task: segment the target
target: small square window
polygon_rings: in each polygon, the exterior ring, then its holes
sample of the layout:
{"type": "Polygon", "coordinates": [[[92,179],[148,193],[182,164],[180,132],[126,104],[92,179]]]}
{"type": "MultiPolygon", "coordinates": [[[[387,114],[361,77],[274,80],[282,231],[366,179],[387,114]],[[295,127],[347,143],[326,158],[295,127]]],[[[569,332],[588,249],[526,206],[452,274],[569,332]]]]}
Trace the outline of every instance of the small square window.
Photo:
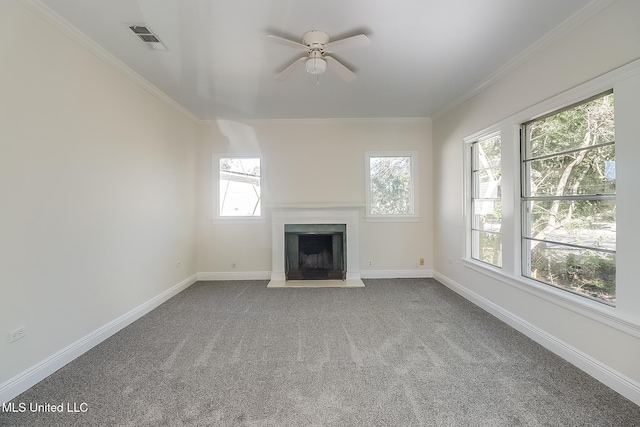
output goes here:
{"type": "Polygon", "coordinates": [[[372,218],[388,218],[392,219],[415,218],[417,214],[416,202],[417,162],[417,152],[368,152],[366,156],[367,206],[367,217],[372,218]]]}
{"type": "Polygon", "coordinates": [[[261,162],[259,157],[218,157],[214,164],[217,169],[217,183],[213,184],[217,186],[217,217],[221,218],[234,217],[261,217],[261,162]]]}

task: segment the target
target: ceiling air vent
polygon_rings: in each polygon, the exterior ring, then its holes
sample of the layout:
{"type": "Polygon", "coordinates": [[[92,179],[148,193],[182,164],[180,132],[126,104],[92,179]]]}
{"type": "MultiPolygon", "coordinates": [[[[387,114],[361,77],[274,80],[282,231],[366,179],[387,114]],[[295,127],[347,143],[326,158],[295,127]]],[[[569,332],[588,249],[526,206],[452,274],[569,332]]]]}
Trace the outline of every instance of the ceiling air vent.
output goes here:
{"type": "Polygon", "coordinates": [[[167,50],[167,48],[153,32],[145,25],[128,25],[129,29],[146,45],[151,49],[156,50],[167,50]]]}

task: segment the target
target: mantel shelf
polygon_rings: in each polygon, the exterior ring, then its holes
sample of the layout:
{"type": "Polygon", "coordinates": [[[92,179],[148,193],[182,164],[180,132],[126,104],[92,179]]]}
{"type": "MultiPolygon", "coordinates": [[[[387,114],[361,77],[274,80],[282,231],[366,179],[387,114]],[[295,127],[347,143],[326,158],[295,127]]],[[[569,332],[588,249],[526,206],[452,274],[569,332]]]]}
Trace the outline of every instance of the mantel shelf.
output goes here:
{"type": "Polygon", "coordinates": [[[294,204],[272,205],[267,205],[266,208],[272,210],[284,210],[307,209],[357,209],[366,207],[364,203],[345,203],[343,204],[337,203],[333,204],[294,204]]]}

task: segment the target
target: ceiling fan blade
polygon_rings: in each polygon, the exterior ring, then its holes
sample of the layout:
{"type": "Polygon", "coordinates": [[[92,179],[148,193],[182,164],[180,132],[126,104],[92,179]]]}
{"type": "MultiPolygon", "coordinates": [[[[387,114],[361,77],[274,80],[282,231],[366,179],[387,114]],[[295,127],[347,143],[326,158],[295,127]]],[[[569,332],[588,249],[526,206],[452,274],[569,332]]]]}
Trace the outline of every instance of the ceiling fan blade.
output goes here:
{"type": "Polygon", "coordinates": [[[354,81],[357,77],[355,73],[354,73],[340,62],[334,58],[327,56],[323,57],[327,62],[327,67],[336,74],[340,77],[346,82],[350,82],[354,81]]]}
{"type": "Polygon", "coordinates": [[[273,79],[277,81],[282,81],[288,77],[294,70],[303,66],[304,62],[304,61],[308,59],[307,57],[301,57],[295,61],[286,68],[273,79]]]}
{"type": "Polygon", "coordinates": [[[334,41],[326,44],[324,48],[325,52],[330,53],[342,51],[349,49],[369,46],[371,43],[368,37],[362,33],[358,35],[334,41]]]}
{"type": "Polygon", "coordinates": [[[271,35],[268,35],[264,37],[264,38],[269,41],[278,44],[297,49],[303,50],[307,50],[309,48],[308,47],[300,43],[279,37],[271,35]]]}

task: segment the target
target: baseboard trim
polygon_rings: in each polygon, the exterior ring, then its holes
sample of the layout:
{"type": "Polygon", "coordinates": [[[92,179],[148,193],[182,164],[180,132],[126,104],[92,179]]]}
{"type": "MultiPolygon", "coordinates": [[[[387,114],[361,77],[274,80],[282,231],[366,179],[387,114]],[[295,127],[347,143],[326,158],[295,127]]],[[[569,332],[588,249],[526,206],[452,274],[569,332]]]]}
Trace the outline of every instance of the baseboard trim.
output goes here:
{"type": "Polygon", "coordinates": [[[78,357],[157,307],[193,284],[197,281],[197,275],[194,274],[155,297],[101,327],[52,355],[0,385],[0,402],[4,403],[8,402],[78,357]]]}
{"type": "MultiPolygon", "coordinates": [[[[196,275],[199,281],[234,280],[284,280],[284,274],[280,275],[275,275],[270,271],[245,271],[231,272],[228,271],[224,272],[200,272],[196,275]]],[[[433,278],[433,270],[427,269],[413,269],[411,270],[361,270],[355,275],[350,275],[347,272],[347,279],[354,279],[352,280],[365,279],[394,278],[433,278]]]]}
{"type": "Polygon", "coordinates": [[[271,280],[271,271],[240,271],[236,272],[199,272],[197,275],[197,279],[200,281],[232,280],[271,280]]]}
{"type": "Polygon", "coordinates": [[[373,279],[396,278],[433,278],[433,270],[427,269],[411,269],[409,270],[360,270],[360,277],[363,279],[373,279]]]}
{"type": "Polygon", "coordinates": [[[481,296],[449,278],[435,271],[433,277],[447,287],[527,336],[546,348],[574,365],[636,404],[640,406],[640,383],[611,368],[583,352],[521,318],[500,306],[481,296]]]}

